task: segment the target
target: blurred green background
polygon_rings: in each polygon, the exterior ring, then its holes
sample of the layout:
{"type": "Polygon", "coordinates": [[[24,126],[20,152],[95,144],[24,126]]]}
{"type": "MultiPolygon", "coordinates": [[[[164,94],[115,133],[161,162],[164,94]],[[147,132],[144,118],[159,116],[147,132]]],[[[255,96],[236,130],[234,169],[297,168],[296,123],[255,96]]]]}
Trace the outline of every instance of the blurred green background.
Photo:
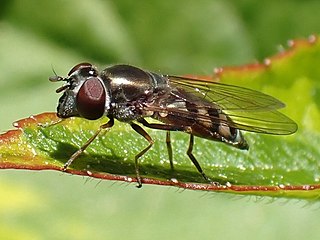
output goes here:
{"type": "MultiPolygon", "coordinates": [[[[65,75],[72,66],[82,61],[93,62],[101,68],[109,64],[127,63],[163,73],[180,74],[211,74],[214,67],[251,63],[277,53],[291,39],[307,37],[311,34],[320,32],[319,1],[229,1],[217,0],[185,1],[131,1],[127,0],[109,1],[96,0],[90,1],[2,1],[0,11],[0,128],[2,132],[10,128],[13,121],[38,113],[55,110],[58,98],[55,89],[59,86],[48,81],[48,76],[53,75],[52,68],[59,74],[65,75]]],[[[318,204],[304,206],[307,202],[244,197],[223,194],[186,191],[164,187],[144,185],[142,189],[136,189],[134,184],[114,183],[47,171],[40,172],[8,170],[0,170],[0,235],[1,239],[146,239],[313,239],[320,237],[318,204]]]]}

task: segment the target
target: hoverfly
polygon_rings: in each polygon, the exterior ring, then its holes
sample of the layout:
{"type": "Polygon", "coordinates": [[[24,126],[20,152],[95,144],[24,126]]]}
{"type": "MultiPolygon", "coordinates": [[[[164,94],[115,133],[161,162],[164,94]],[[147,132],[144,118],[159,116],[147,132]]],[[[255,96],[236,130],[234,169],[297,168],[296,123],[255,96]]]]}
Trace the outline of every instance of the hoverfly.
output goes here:
{"type": "Polygon", "coordinates": [[[142,187],[142,182],[139,169],[139,158],[145,154],[152,146],[154,141],[141,126],[167,131],[166,138],[169,160],[173,169],[172,149],[169,135],[171,131],[180,131],[188,133],[190,137],[189,146],[187,152],[188,156],[205,180],[210,181],[202,169],[192,152],[194,143],[194,136],[225,143],[240,149],[248,149],[249,147],[240,130],[266,134],[285,135],[294,133],[297,129],[296,123],[276,110],[285,107],[283,103],[273,97],[257,91],[245,88],[203,80],[169,75],[162,75],[144,70],[130,65],[116,65],[108,67],[100,72],[91,63],[80,63],[71,69],[67,77],[55,76],[49,78],[50,81],[66,81],[64,85],[56,90],[57,93],[63,92],[57,108],[57,116],[61,118],[76,116],[91,120],[97,119],[105,115],[109,118],[108,122],[102,125],[90,139],[77,151],[73,154],[63,167],[64,172],[80,154],[84,151],[103,129],[110,129],[114,124],[114,119],[130,124],[133,130],[145,138],[149,144],[135,156],[135,170],[138,187],[142,187]],[[150,123],[146,119],[148,117],[155,119],[162,123],[150,123]]]}

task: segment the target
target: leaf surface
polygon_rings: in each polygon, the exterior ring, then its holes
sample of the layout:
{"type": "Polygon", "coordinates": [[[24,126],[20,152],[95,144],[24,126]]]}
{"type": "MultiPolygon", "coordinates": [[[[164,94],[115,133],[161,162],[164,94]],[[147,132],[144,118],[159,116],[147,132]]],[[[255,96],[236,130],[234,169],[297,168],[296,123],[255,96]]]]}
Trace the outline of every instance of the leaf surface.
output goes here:
{"type": "MultiPolygon", "coordinates": [[[[242,86],[258,90],[273,96],[287,104],[286,108],[282,112],[296,121],[300,127],[296,134],[288,136],[277,136],[249,133],[243,133],[251,147],[249,151],[239,150],[223,144],[198,138],[195,139],[195,146],[193,152],[205,172],[211,179],[221,182],[223,186],[216,186],[205,183],[185,153],[188,147],[189,136],[185,133],[175,132],[171,134],[175,169],[171,172],[167,152],[164,131],[146,129],[155,142],[151,150],[140,159],[140,168],[144,184],[154,184],[174,186],[197,190],[219,191],[255,195],[264,195],[278,197],[289,197],[315,199],[319,197],[319,187],[320,171],[318,161],[320,157],[319,145],[320,139],[319,105],[320,101],[320,71],[318,67],[320,59],[320,43],[314,35],[308,40],[300,40],[292,41],[289,49],[275,56],[265,60],[264,64],[255,64],[238,67],[228,67],[217,69],[214,75],[205,79],[242,86]]],[[[87,141],[102,124],[108,122],[107,117],[96,121],[89,121],[79,118],[70,118],[60,122],[54,113],[45,113],[18,121],[14,125],[17,129],[8,131],[0,136],[0,168],[43,170],[51,169],[60,171],[63,165],[75,151],[87,141]]],[[[129,125],[116,121],[115,125],[111,130],[100,135],[88,148],[68,169],[69,173],[94,177],[105,179],[132,182],[136,181],[135,177],[134,156],[149,144],[142,137],[133,131],[129,125]]]]}

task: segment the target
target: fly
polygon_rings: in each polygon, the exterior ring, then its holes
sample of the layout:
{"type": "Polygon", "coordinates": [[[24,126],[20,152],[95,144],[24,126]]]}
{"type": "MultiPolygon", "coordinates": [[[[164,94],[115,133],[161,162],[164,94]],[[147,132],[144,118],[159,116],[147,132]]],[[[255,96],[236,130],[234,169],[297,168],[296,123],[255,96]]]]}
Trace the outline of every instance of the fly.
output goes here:
{"type": "Polygon", "coordinates": [[[166,138],[167,147],[170,164],[173,169],[173,157],[170,136],[170,131],[181,131],[190,134],[190,140],[187,155],[205,180],[210,181],[193,154],[194,136],[228,144],[239,149],[248,150],[249,146],[240,130],[265,134],[286,135],[294,133],[297,129],[296,123],[276,110],[285,107],[283,103],[273,97],[257,91],[245,88],[203,80],[169,75],[161,75],[128,65],[116,65],[108,67],[100,72],[91,63],[80,63],[71,69],[67,77],[55,76],[49,78],[50,81],[66,81],[64,85],[56,90],[57,93],[63,92],[57,107],[57,116],[61,118],[67,118],[75,116],[91,120],[95,120],[105,115],[109,118],[108,122],[100,126],[96,132],[79,150],[75,152],[63,166],[64,172],[77,157],[86,149],[102,130],[112,128],[115,119],[130,124],[133,130],[145,138],[149,144],[135,156],[135,170],[138,187],[142,187],[142,181],[139,169],[139,160],[153,145],[154,141],[141,126],[167,131],[166,138]],[[145,119],[149,117],[155,119],[162,123],[150,123],[145,119]]]}

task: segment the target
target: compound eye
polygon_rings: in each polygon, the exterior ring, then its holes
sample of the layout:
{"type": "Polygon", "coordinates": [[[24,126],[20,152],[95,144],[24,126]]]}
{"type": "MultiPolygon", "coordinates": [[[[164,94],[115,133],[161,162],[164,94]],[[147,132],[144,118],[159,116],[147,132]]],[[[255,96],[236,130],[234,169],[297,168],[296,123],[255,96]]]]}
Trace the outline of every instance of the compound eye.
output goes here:
{"type": "Polygon", "coordinates": [[[104,88],[103,85],[99,79],[95,77],[91,77],[86,80],[81,86],[77,95],[76,102],[78,113],[83,117],[87,119],[92,120],[97,119],[103,116],[105,109],[106,93],[104,88]]]}

